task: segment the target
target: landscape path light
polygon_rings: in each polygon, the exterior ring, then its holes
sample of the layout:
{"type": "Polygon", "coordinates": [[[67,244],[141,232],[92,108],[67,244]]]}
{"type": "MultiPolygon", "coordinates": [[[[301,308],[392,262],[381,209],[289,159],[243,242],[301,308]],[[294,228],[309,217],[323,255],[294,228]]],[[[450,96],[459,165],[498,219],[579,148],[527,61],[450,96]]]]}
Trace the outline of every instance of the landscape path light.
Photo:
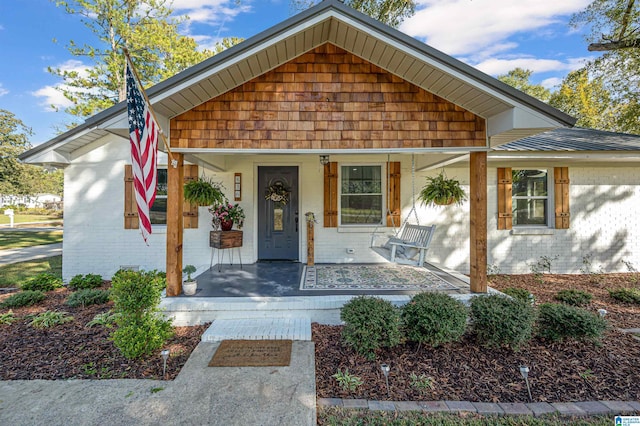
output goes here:
{"type": "Polygon", "coordinates": [[[388,378],[390,370],[390,366],[388,364],[384,363],[385,364],[381,364],[381,369],[385,378],[387,390],[388,398],[390,394],[388,378]]]}
{"type": "Polygon", "coordinates": [[[166,379],[166,368],[167,362],[170,352],[168,349],[164,349],[166,350],[162,350],[161,353],[160,353],[163,360],[163,379],[166,379]]]}
{"type": "Polygon", "coordinates": [[[528,380],[529,367],[523,365],[519,367],[520,372],[526,383],[527,388],[530,401],[531,402],[533,402],[530,387],[528,380]]]}

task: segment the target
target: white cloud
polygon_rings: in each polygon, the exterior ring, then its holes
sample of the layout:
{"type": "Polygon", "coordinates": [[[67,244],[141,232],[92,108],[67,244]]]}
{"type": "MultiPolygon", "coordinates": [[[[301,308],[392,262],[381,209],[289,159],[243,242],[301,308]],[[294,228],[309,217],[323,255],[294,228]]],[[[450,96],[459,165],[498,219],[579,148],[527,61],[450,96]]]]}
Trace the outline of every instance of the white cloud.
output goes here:
{"type": "Polygon", "coordinates": [[[174,0],[172,6],[175,11],[181,14],[185,14],[189,16],[190,22],[197,23],[217,24],[221,25],[228,20],[235,18],[240,13],[251,11],[251,6],[246,4],[236,4],[234,0],[174,0]]]}
{"type": "Polygon", "coordinates": [[[568,72],[578,69],[584,65],[586,58],[570,58],[565,61],[550,59],[543,59],[526,56],[520,57],[513,57],[505,59],[495,58],[487,59],[474,65],[474,67],[488,74],[495,76],[505,74],[509,71],[517,67],[530,70],[534,72],[568,72]]]}
{"type": "Polygon", "coordinates": [[[545,27],[559,22],[567,16],[585,8],[592,0],[452,0],[448,1],[436,0],[418,0],[418,9],[414,16],[405,21],[399,29],[412,36],[424,40],[430,45],[450,55],[468,55],[492,49],[496,45],[504,44],[509,37],[519,33],[534,31],[542,32],[545,27]]]}
{"type": "Polygon", "coordinates": [[[3,87],[2,83],[0,83],[0,96],[3,96],[9,93],[9,91],[3,87]]]}
{"type": "Polygon", "coordinates": [[[539,84],[548,89],[554,89],[558,87],[562,82],[562,78],[553,77],[551,78],[547,78],[540,82],[541,83],[539,84]]]}
{"type": "Polygon", "coordinates": [[[88,66],[79,60],[71,59],[59,64],[52,67],[57,68],[62,71],[73,72],[73,71],[77,72],[82,76],[86,76],[88,66]]]}
{"type": "Polygon", "coordinates": [[[38,104],[44,107],[45,111],[50,111],[48,112],[56,111],[59,109],[63,109],[73,105],[73,103],[64,97],[63,93],[53,86],[45,86],[32,93],[32,95],[41,98],[45,98],[38,104]]]}

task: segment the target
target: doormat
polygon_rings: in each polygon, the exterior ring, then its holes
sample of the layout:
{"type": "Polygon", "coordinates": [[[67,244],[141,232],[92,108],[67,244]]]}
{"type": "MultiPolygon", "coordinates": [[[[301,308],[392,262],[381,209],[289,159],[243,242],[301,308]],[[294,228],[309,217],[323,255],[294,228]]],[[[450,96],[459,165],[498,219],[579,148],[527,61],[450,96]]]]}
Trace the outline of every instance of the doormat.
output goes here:
{"type": "Polygon", "coordinates": [[[291,357],[292,340],[223,340],[207,366],[212,367],[236,367],[289,366],[291,357]]]}
{"type": "Polygon", "coordinates": [[[403,290],[426,291],[436,291],[459,290],[456,286],[446,281],[424,267],[392,264],[369,264],[363,265],[349,264],[347,265],[325,265],[305,266],[300,285],[300,290],[403,290]]]}

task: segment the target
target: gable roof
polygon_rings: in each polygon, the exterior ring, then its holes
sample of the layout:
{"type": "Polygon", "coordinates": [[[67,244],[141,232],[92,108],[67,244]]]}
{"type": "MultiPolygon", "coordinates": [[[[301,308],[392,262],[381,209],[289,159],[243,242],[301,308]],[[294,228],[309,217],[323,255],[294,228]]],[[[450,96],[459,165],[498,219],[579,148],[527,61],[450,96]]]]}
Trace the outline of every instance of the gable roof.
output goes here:
{"type": "MultiPolygon", "coordinates": [[[[487,130],[492,146],[501,144],[545,130],[575,124],[573,118],[427,45],[346,6],[338,0],[325,0],[315,6],[148,89],[147,93],[157,114],[166,119],[170,119],[206,101],[230,90],[322,44],[332,43],[406,80],[487,120],[487,130]]],[[[81,125],[21,155],[20,160],[33,163],[68,163],[70,155],[73,151],[109,133],[115,133],[127,138],[126,102],[122,102],[89,118],[81,125]]]]}
{"type": "Polygon", "coordinates": [[[570,152],[593,151],[640,151],[640,135],[629,134],[610,132],[592,129],[580,128],[559,128],[525,138],[494,148],[494,151],[516,151],[520,152],[525,151],[559,151],[570,152]]]}

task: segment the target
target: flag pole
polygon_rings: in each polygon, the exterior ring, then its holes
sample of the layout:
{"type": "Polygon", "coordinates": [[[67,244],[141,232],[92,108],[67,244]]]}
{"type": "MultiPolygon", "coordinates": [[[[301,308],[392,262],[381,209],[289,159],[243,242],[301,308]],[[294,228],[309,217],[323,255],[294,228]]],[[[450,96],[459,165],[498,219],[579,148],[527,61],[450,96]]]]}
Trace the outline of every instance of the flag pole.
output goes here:
{"type": "Polygon", "coordinates": [[[126,58],[127,64],[130,67],[137,82],[140,87],[140,90],[149,108],[149,110],[152,115],[154,120],[158,125],[159,133],[167,150],[168,157],[173,168],[177,168],[177,160],[174,159],[168,142],[153,109],[150,101],[142,84],[136,69],[133,65],[128,49],[125,47],[122,48],[126,58]]]}

